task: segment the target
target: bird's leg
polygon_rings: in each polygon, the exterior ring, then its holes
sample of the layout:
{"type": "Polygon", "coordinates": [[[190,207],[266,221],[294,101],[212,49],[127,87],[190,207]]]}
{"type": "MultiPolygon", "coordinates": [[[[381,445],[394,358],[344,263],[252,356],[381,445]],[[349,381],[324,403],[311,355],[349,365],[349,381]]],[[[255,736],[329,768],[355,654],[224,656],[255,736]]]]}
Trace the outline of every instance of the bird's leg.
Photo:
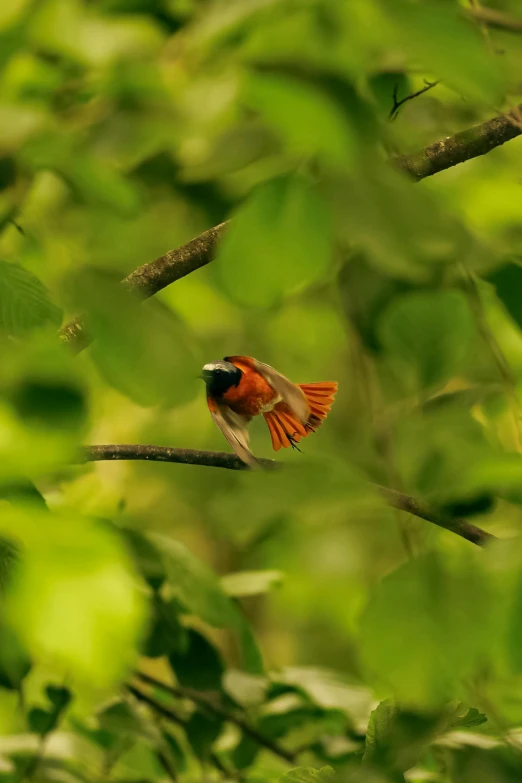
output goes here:
{"type": "Polygon", "coordinates": [[[292,435],[291,435],[286,432],[285,433],[285,434],[292,448],[293,449],[298,451],[302,454],[302,450],[297,446],[297,443],[295,439],[295,435],[297,435],[297,432],[292,435]]]}

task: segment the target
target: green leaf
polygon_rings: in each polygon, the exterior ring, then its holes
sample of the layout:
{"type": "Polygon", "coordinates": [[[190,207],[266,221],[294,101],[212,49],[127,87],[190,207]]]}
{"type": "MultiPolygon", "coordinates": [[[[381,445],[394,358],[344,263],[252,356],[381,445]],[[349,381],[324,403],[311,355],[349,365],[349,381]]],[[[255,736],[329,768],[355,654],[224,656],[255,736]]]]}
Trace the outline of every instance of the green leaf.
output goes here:
{"type": "Polygon", "coordinates": [[[162,554],[164,568],[171,591],[192,613],[215,627],[226,627],[234,629],[238,636],[243,655],[244,666],[251,673],[258,674],[263,672],[263,664],[261,655],[249,624],[235,604],[222,588],[218,579],[210,569],[190,552],[182,543],[159,535],[150,535],[150,540],[162,554]]]}
{"type": "Polygon", "coordinates": [[[351,163],[355,154],[355,135],[344,110],[326,92],[301,79],[266,73],[251,73],[246,81],[245,100],[247,104],[259,112],[264,121],[282,138],[291,154],[297,156],[320,155],[324,160],[336,165],[345,166],[351,163]]]}
{"type": "Polygon", "coordinates": [[[138,213],[140,206],[140,200],[134,185],[114,168],[85,154],[79,154],[60,172],[77,194],[87,203],[113,210],[125,216],[132,216],[138,213]]]}
{"type": "Polygon", "coordinates": [[[379,757],[383,752],[383,747],[386,748],[391,724],[396,717],[399,711],[397,705],[393,699],[386,699],[380,703],[371,713],[366,734],[365,749],[363,761],[367,762],[379,757]]]}
{"type": "Polygon", "coordinates": [[[381,702],[375,710],[371,713],[367,731],[363,763],[367,763],[397,772],[404,772],[414,766],[424,749],[446,725],[445,716],[437,713],[431,714],[409,712],[401,709],[391,698],[381,702]]]}
{"type": "MultiPolygon", "coordinates": [[[[19,481],[13,481],[6,483],[0,485],[0,498],[14,504],[29,504],[37,506],[42,510],[47,510],[47,505],[45,499],[34,483],[29,480],[20,479],[19,481]]],[[[0,565],[0,586],[2,582],[1,574],[2,570],[0,565]]],[[[0,544],[0,564],[2,560],[1,547],[0,544]]]]}
{"type": "Polygon", "coordinates": [[[96,340],[91,349],[91,354],[99,371],[107,382],[139,404],[145,406],[159,405],[180,405],[192,399],[199,389],[198,377],[201,364],[195,357],[191,339],[187,329],[172,311],[157,302],[146,302],[142,304],[116,281],[93,270],[85,270],[75,278],[73,297],[78,307],[86,310],[86,319],[89,331],[96,340]]]}
{"type": "Polygon", "coordinates": [[[495,288],[498,296],[519,328],[522,328],[522,266],[517,263],[509,263],[497,269],[488,276],[488,280],[495,288]]]}
{"type": "Polygon", "coordinates": [[[121,735],[146,736],[151,733],[145,731],[145,723],[137,711],[127,701],[118,700],[108,705],[97,712],[97,716],[98,723],[101,729],[114,734],[121,735]]]}
{"type": "Polygon", "coordinates": [[[4,591],[13,571],[13,568],[17,561],[19,556],[19,548],[11,541],[8,538],[0,537],[0,591],[4,591]]]}
{"type": "Polygon", "coordinates": [[[28,720],[28,724],[31,732],[44,736],[52,730],[56,723],[56,716],[51,712],[49,712],[41,708],[34,708],[29,711],[28,720]]]}
{"type": "Polygon", "coordinates": [[[155,658],[170,654],[173,650],[181,648],[186,644],[186,629],[179,623],[179,617],[182,609],[175,598],[165,602],[160,596],[155,595],[152,602],[152,623],[142,647],[142,654],[148,657],[155,658]]]}
{"type": "Polygon", "coordinates": [[[481,725],[487,722],[488,718],[482,713],[475,708],[469,708],[466,714],[452,721],[450,725],[451,729],[472,728],[481,725]]]}
{"type": "Polygon", "coordinates": [[[283,577],[282,571],[268,570],[266,571],[246,571],[228,574],[220,579],[221,585],[226,593],[233,597],[243,597],[263,594],[269,592],[272,588],[281,584],[283,577]]]}
{"type": "Polygon", "coordinates": [[[242,306],[271,307],[287,295],[323,277],[328,269],[332,258],[332,246],[331,221],[328,207],[317,189],[298,175],[278,177],[258,186],[236,213],[219,246],[215,266],[217,276],[227,294],[242,306]]]}
{"type": "Polygon", "coordinates": [[[242,770],[251,766],[260,752],[260,747],[258,743],[253,740],[248,736],[243,735],[240,741],[233,750],[231,754],[231,759],[235,769],[242,770]]]}
{"type": "Polygon", "coordinates": [[[414,283],[434,283],[447,265],[453,264],[456,257],[462,260],[477,252],[475,242],[465,226],[452,214],[444,210],[440,201],[427,190],[414,189],[400,172],[364,160],[351,177],[339,172],[326,172],[325,183],[335,220],[337,234],[343,246],[362,251],[370,262],[390,276],[414,283]]]}
{"type": "MultiPolygon", "coordinates": [[[[18,505],[36,505],[37,495],[27,484],[28,476],[34,477],[61,468],[75,460],[85,431],[87,409],[82,367],[56,338],[55,334],[46,330],[28,336],[22,341],[7,340],[0,343],[3,370],[1,384],[0,419],[3,436],[0,441],[0,494],[5,487],[6,498],[18,505]]],[[[46,506],[40,501],[42,510],[46,506]]]]}
{"type": "Polygon", "coordinates": [[[393,370],[404,382],[417,389],[429,389],[446,381],[454,375],[462,372],[470,351],[475,332],[473,320],[465,295],[455,290],[410,293],[393,301],[381,318],[379,332],[380,338],[388,357],[393,363],[393,370]]]}
{"type": "Polygon", "coordinates": [[[72,699],[71,691],[68,688],[60,686],[48,685],[45,690],[46,695],[50,702],[57,711],[61,711],[69,705],[72,699]]]}
{"type": "Polygon", "coordinates": [[[12,390],[10,400],[19,418],[30,426],[49,429],[78,431],[81,427],[86,417],[86,405],[83,390],[76,384],[65,379],[61,380],[47,379],[33,377],[28,373],[25,379],[12,390]]]}
{"type": "Polygon", "coordinates": [[[308,767],[297,767],[291,770],[281,777],[279,779],[279,783],[326,783],[334,778],[334,769],[328,766],[326,766],[319,769],[308,767]]]}
{"type": "Polygon", "coordinates": [[[218,627],[230,627],[235,625],[237,621],[237,609],[222,589],[217,578],[207,566],[197,558],[180,542],[154,533],[149,539],[162,552],[164,567],[170,587],[176,597],[196,615],[211,625],[218,627]]]}
{"type": "Polygon", "coordinates": [[[187,633],[187,644],[185,648],[172,652],[169,658],[169,662],[179,682],[182,686],[199,690],[221,690],[221,680],[224,668],[220,655],[214,646],[201,634],[191,629],[187,633]]]}
{"type": "Polygon", "coordinates": [[[141,58],[154,53],[162,43],[163,37],[160,29],[147,15],[137,16],[118,13],[105,15],[96,12],[96,8],[85,7],[79,0],[68,0],[67,4],[56,0],[48,0],[32,12],[28,20],[30,40],[37,49],[75,61],[100,68],[100,72],[104,73],[108,65],[122,59],[135,58],[139,63],[141,58]]]}
{"type": "Polygon", "coordinates": [[[488,748],[474,747],[467,747],[454,751],[451,755],[451,767],[452,783],[489,783],[493,781],[497,783],[518,783],[522,775],[522,763],[518,754],[512,753],[508,747],[491,747],[491,738],[481,738],[489,740],[488,748]]]}
{"type": "Polygon", "coordinates": [[[202,760],[208,759],[213,745],[221,732],[223,721],[215,716],[196,710],[187,723],[185,727],[186,736],[197,757],[202,760]]]}
{"type": "Polygon", "coordinates": [[[293,732],[305,731],[307,727],[310,727],[315,721],[319,721],[326,716],[326,711],[312,704],[304,702],[298,698],[291,698],[279,705],[276,700],[273,712],[267,712],[261,716],[258,722],[259,729],[266,735],[272,737],[281,738],[293,732]]]}
{"type": "Polygon", "coordinates": [[[496,591],[481,559],[473,552],[445,552],[444,558],[434,553],[414,559],[384,578],[368,604],[361,621],[361,655],[367,671],[373,680],[386,686],[403,704],[424,709],[442,704],[445,699],[455,698],[463,681],[473,676],[496,655],[496,641],[500,633],[501,614],[496,607],[496,591]]]}
{"type": "Polygon", "coordinates": [[[2,29],[13,25],[24,12],[30,0],[12,0],[10,3],[0,6],[0,29],[2,29]]]}
{"type": "Polygon", "coordinates": [[[158,591],[166,579],[166,575],[161,552],[151,541],[146,535],[129,528],[121,528],[121,533],[137,569],[153,590],[158,591]]]}
{"type": "Polygon", "coordinates": [[[21,684],[31,669],[32,664],[27,652],[21,643],[18,634],[3,619],[0,623],[0,687],[12,690],[18,690],[21,684]]]}
{"type": "Polygon", "coordinates": [[[384,4],[389,6],[390,10],[388,16],[405,49],[428,70],[466,98],[487,103],[498,100],[502,92],[502,83],[499,70],[493,57],[488,55],[487,46],[481,38],[480,31],[465,21],[453,3],[425,3],[419,4],[410,0],[384,0],[384,4]]]}
{"type": "Polygon", "coordinates": [[[33,329],[44,326],[59,326],[62,315],[60,308],[53,304],[45,287],[34,275],[19,265],[0,261],[0,329],[12,336],[19,337],[33,329]]]}
{"type": "Polygon", "coordinates": [[[50,709],[34,708],[29,711],[28,720],[28,724],[31,731],[44,737],[55,729],[63,712],[68,706],[72,699],[72,695],[68,688],[50,685],[46,687],[45,691],[51,705],[50,709]]]}
{"type": "Polygon", "coordinates": [[[248,673],[258,675],[264,674],[264,667],[263,656],[259,647],[251,625],[244,615],[239,610],[237,613],[235,626],[238,637],[243,659],[243,665],[248,673]]]}
{"type": "Polygon", "coordinates": [[[381,270],[370,264],[363,253],[354,254],[342,267],[339,278],[343,309],[352,326],[356,329],[366,347],[375,352],[382,351],[381,337],[378,332],[378,325],[380,317],[383,312],[398,295],[414,290],[413,286],[405,281],[396,279],[385,274],[381,270]]]}
{"type": "Polygon", "coordinates": [[[237,703],[245,707],[257,705],[261,704],[264,700],[269,686],[269,681],[264,677],[245,673],[236,669],[228,669],[225,673],[223,679],[223,687],[227,694],[237,703]]]}
{"type": "MultiPolygon", "coordinates": [[[[438,508],[454,509],[466,507],[471,510],[478,510],[481,506],[487,509],[491,501],[489,494],[497,488],[491,466],[507,467],[502,454],[493,448],[484,429],[460,399],[456,397],[430,409],[412,411],[396,423],[394,434],[395,459],[408,491],[421,496],[424,500],[438,508]]],[[[507,483],[511,477],[506,474],[503,478],[507,483]]],[[[522,468],[521,457],[518,469],[522,468]]]]}
{"type": "Polygon", "coordinates": [[[164,740],[173,759],[175,769],[180,772],[185,772],[187,765],[187,760],[186,755],[177,738],[169,731],[164,730],[162,735],[164,740]]]}
{"type": "Polygon", "coordinates": [[[141,633],[144,610],[142,595],[138,591],[134,576],[119,538],[106,526],[79,516],[13,511],[2,514],[2,528],[23,544],[23,555],[18,562],[15,575],[6,595],[6,611],[10,622],[31,655],[60,666],[79,679],[104,687],[115,681],[134,660],[137,641],[141,633]]]}
{"type": "Polygon", "coordinates": [[[507,645],[508,653],[513,670],[518,673],[522,672],[522,572],[518,577],[515,583],[513,593],[513,606],[512,606],[508,632],[507,645]]]}
{"type": "Polygon", "coordinates": [[[120,172],[112,162],[95,156],[87,148],[79,148],[75,143],[74,136],[57,131],[43,133],[29,140],[24,146],[22,153],[22,159],[25,165],[35,170],[52,170],[67,183],[77,198],[86,205],[111,211],[124,217],[132,217],[138,213],[140,206],[140,197],[135,185],[130,179],[120,172]]]}

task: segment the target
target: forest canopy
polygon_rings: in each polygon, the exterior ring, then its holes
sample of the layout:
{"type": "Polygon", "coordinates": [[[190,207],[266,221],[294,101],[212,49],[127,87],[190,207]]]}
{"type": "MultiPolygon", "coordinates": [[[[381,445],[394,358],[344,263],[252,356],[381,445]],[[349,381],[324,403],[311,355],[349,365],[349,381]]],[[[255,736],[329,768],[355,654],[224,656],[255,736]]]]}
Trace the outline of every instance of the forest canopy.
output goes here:
{"type": "Polygon", "coordinates": [[[522,4],[513,0],[155,0],[3,0],[0,17],[0,783],[194,782],[297,783],[514,783],[522,780],[522,313],[522,4]],[[338,382],[339,390],[326,422],[298,446],[275,454],[263,419],[251,422],[251,448],[264,469],[251,471],[230,448],[209,414],[200,368],[226,356],[256,357],[297,383],[338,382]]]}

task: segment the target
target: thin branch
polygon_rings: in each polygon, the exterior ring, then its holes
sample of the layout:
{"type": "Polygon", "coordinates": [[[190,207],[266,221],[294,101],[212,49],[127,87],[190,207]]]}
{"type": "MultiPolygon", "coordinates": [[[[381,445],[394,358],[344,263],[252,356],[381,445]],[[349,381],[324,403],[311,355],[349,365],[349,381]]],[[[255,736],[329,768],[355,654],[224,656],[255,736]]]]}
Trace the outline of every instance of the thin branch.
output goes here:
{"type": "Polygon", "coordinates": [[[447,516],[432,508],[424,505],[415,498],[386,487],[374,485],[387,504],[394,508],[404,511],[447,530],[479,546],[484,546],[489,542],[495,540],[496,536],[462,519],[447,516]]]}
{"type": "Polygon", "coordinates": [[[484,7],[476,7],[465,9],[465,15],[481,23],[491,27],[514,33],[522,33],[522,19],[498,10],[484,7]]]}
{"type": "MultiPolygon", "coordinates": [[[[488,153],[493,149],[522,134],[522,129],[517,121],[517,113],[522,110],[522,105],[512,110],[511,114],[502,114],[492,119],[430,145],[416,153],[399,156],[391,160],[395,165],[410,175],[415,182],[473,158],[488,153]]],[[[125,287],[142,298],[148,298],[172,283],[211,262],[215,255],[217,244],[227,226],[226,221],[208,230],[181,247],[168,252],[154,261],[138,268],[121,282],[125,287]]],[[[60,337],[77,353],[87,347],[91,341],[86,331],[83,318],[79,317],[71,321],[60,329],[60,337]]]]}
{"type": "MultiPolygon", "coordinates": [[[[156,714],[186,729],[187,725],[187,721],[178,716],[174,711],[165,706],[149,695],[130,684],[126,684],[124,687],[134,698],[150,707],[156,714]]],[[[178,779],[177,773],[170,761],[168,755],[161,750],[157,750],[156,755],[171,780],[175,783],[178,779]]],[[[217,770],[222,773],[226,772],[227,777],[232,777],[224,768],[216,754],[210,752],[210,760],[217,770]]]]}
{"type": "MultiPolygon", "coordinates": [[[[225,452],[204,451],[149,445],[116,444],[118,445],[98,445],[85,447],[82,454],[83,461],[124,460],[140,460],[165,462],[213,467],[235,470],[250,470],[236,455],[225,452]]],[[[464,520],[446,516],[435,509],[425,506],[414,498],[391,489],[375,485],[371,485],[391,507],[404,511],[445,529],[475,544],[482,546],[496,537],[464,520]]],[[[259,461],[263,467],[271,469],[282,467],[282,463],[266,459],[259,461]]]]}
{"type": "Polygon", "coordinates": [[[393,92],[393,105],[389,115],[389,119],[392,120],[396,119],[401,106],[408,101],[415,99],[433,88],[439,84],[439,81],[430,82],[425,79],[425,86],[417,91],[406,96],[398,101],[398,84],[395,85],[393,92]]]}
{"type": "Polygon", "coordinates": [[[181,726],[186,727],[186,722],[181,718],[172,710],[165,706],[137,688],[131,685],[125,685],[126,690],[139,701],[146,704],[158,714],[174,723],[181,726]]]}
{"type": "MultiPolygon", "coordinates": [[[[88,446],[83,449],[82,461],[98,461],[141,460],[157,462],[165,462],[223,468],[234,470],[247,470],[251,469],[234,454],[226,452],[215,452],[150,445],[116,444],[112,445],[98,445],[88,446]]],[[[268,469],[280,467],[280,463],[267,459],[258,459],[261,466],[268,469]]]]}
{"type": "Polygon", "coordinates": [[[136,671],[135,676],[147,684],[161,689],[175,698],[187,699],[211,712],[216,716],[237,726],[247,736],[257,744],[269,750],[274,754],[293,764],[296,757],[294,753],[284,748],[270,738],[264,735],[240,716],[226,709],[207,694],[190,688],[169,685],[141,671],[136,671]]]}
{"type": "Polygon", "coordinates": [[[398,156],[394,161],[397,166],[412,176],[414,180],[418,181],[471,159],[485,154],[522,134],[522,129],[517,121],[517,115],[522,109],[521,105],[513,109],[510,113],[502,114],[492,119],[434,143],[416,153],[398,156]]]}
{"type": "Polygon", "coordinates": [[[170,780],[174,783],[177,783],[178,779],[179,779],[176,770],[173,765],[167,753],[161,750],[156,750],[156,756],[161,764],[170,780]]]}

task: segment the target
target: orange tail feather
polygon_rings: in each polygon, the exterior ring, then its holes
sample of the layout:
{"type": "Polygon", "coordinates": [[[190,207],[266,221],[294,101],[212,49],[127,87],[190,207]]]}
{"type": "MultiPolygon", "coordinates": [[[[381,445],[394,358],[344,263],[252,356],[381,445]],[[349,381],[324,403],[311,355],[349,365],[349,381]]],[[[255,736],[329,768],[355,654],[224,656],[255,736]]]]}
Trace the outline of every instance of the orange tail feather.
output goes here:
{"type": "Polygon", "coordinates": [[[263,414],[268,426],[271,435],[273,448],[277,451],[297,443],[316,429],[328,415],[339,385],[335,382],[322,382],[313,384],[304,384],[300,386],[306,397],[311,413],[306,426],[302,424],[287,404],[283,402],[278,403],[272,411],[263,414]]]}

